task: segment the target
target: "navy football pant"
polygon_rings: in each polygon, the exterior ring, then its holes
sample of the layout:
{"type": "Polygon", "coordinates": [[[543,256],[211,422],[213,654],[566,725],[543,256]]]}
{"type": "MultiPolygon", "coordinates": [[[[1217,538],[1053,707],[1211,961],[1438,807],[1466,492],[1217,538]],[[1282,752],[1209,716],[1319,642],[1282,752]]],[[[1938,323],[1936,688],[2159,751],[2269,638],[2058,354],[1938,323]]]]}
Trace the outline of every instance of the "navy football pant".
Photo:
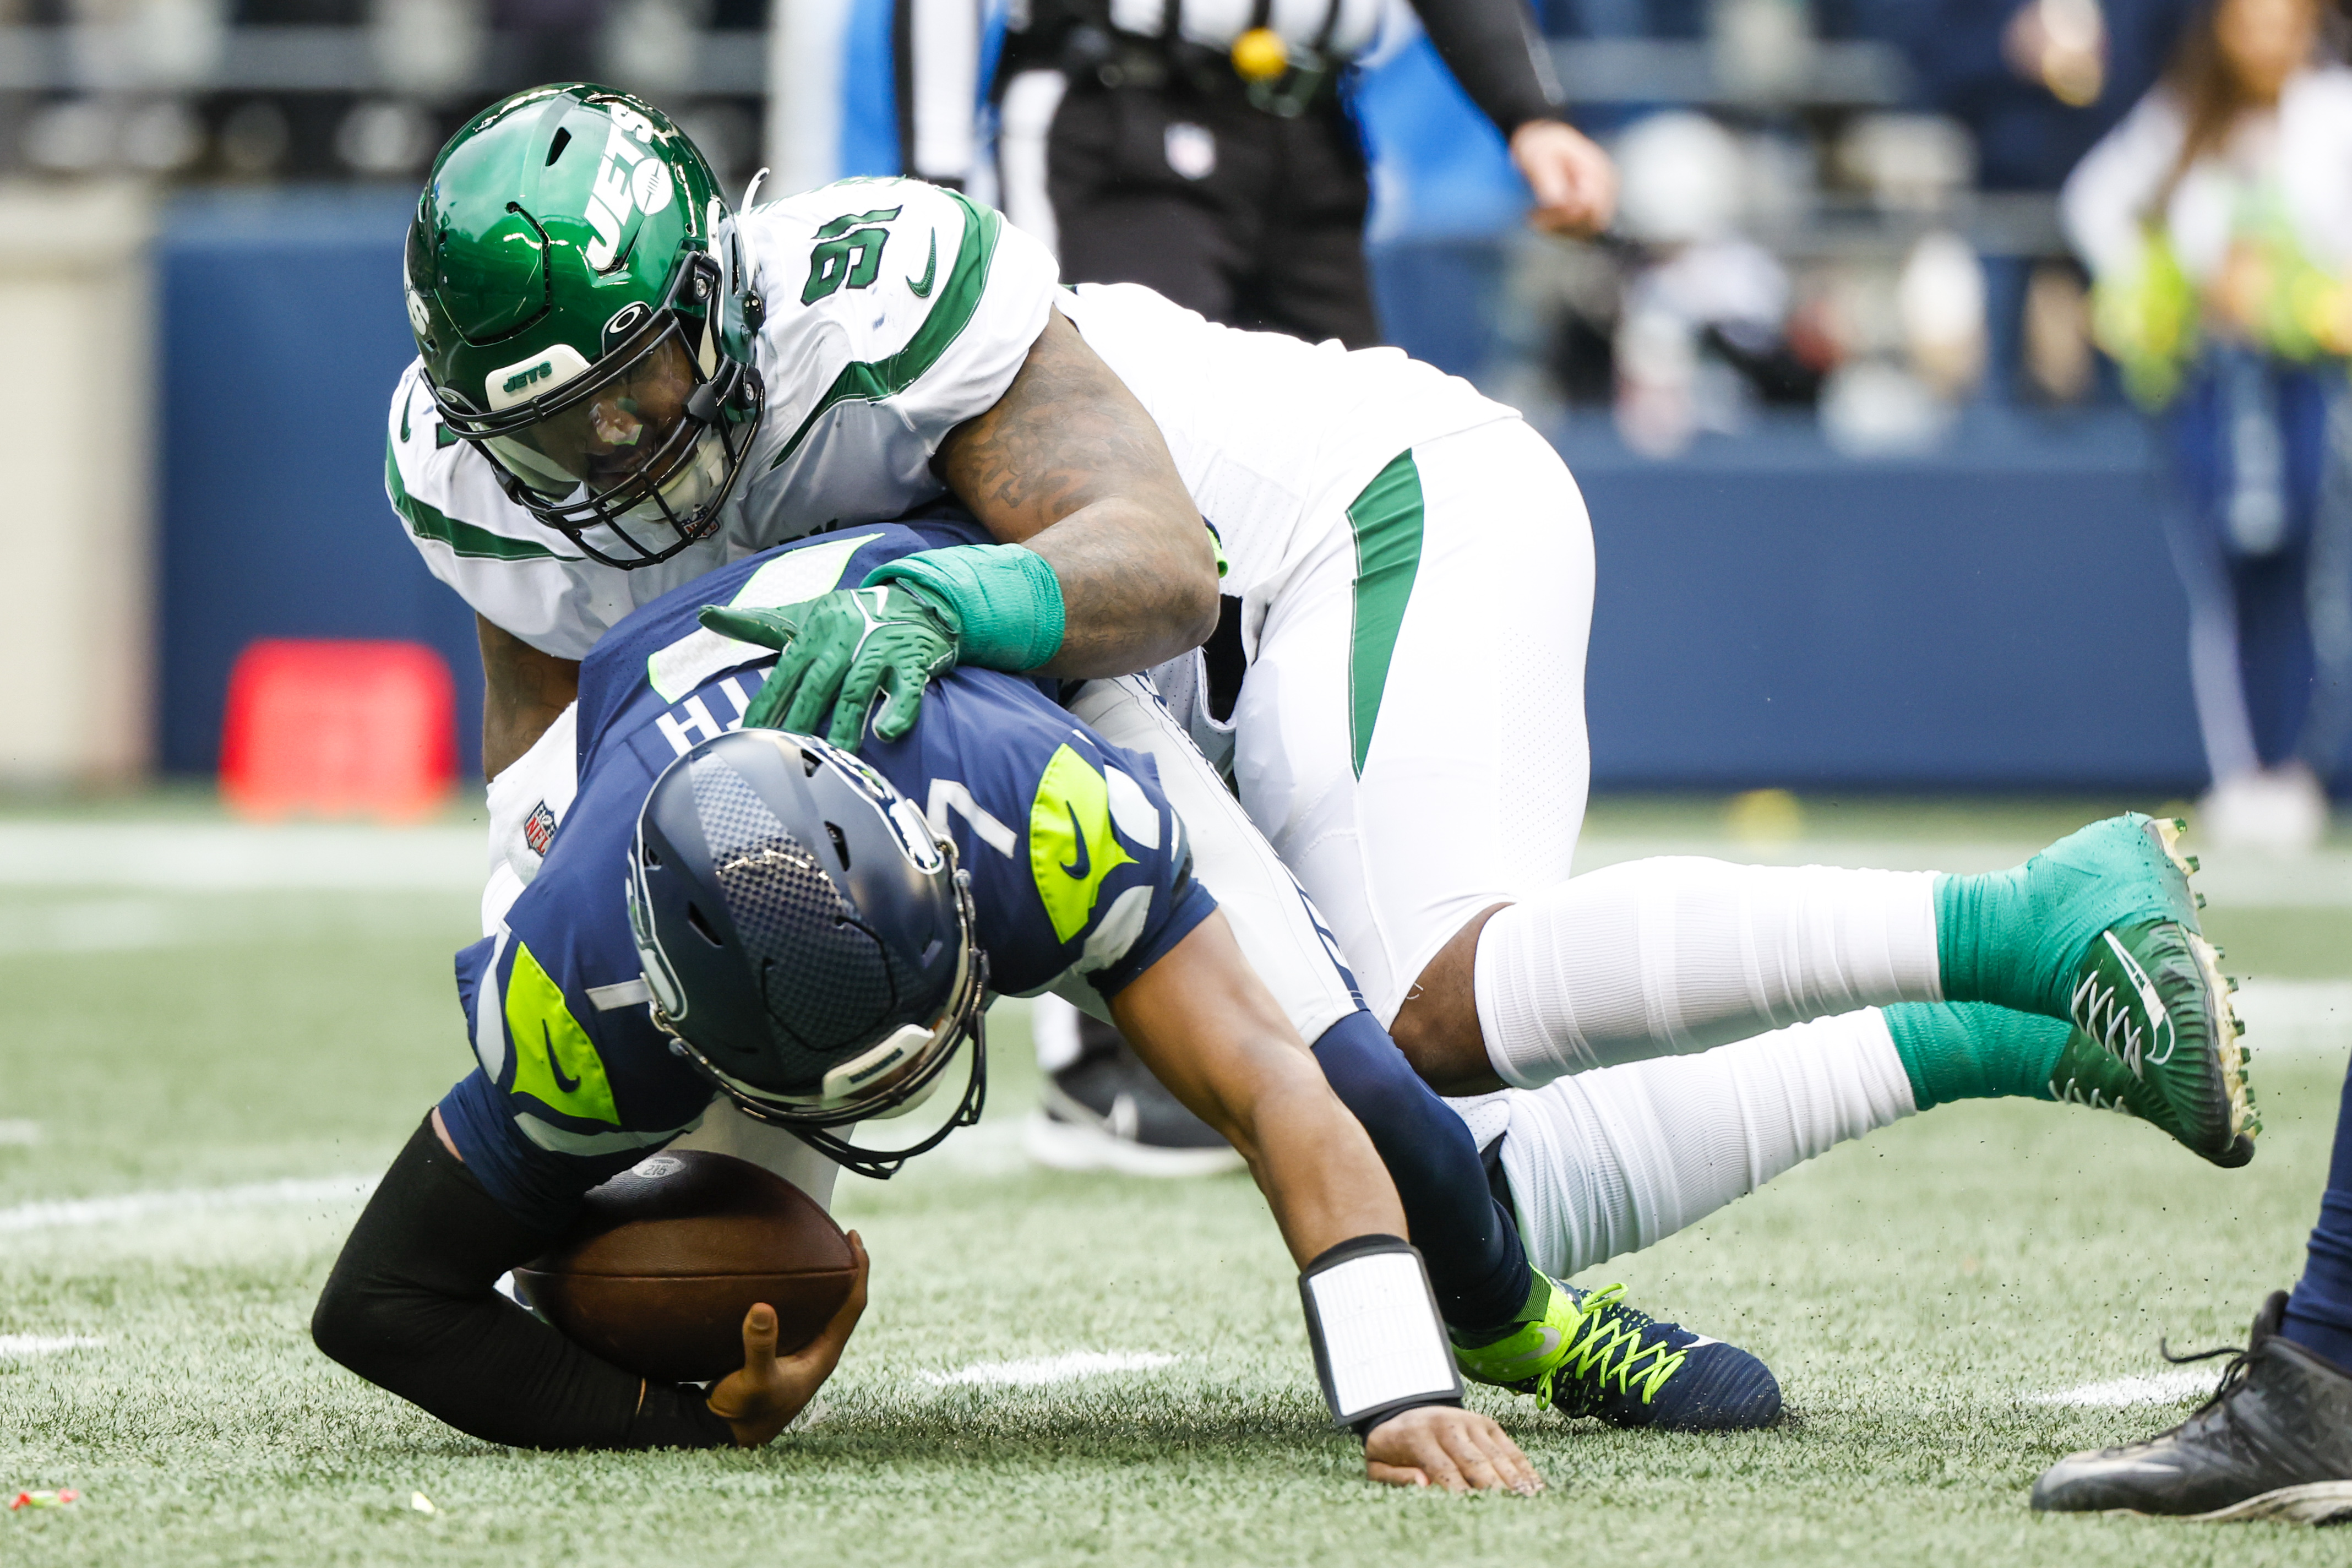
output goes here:
{"type": "Polygon", "coordinates": [[[2284,1329],[2284,1335],[2345,1368],[2352,1370],[2352,1069],[2347,1071],[2326,1187],[2322,1198],[2318,1221],[2309,1238],[2305,1272],[2290,1296],[2284,1329]]]}

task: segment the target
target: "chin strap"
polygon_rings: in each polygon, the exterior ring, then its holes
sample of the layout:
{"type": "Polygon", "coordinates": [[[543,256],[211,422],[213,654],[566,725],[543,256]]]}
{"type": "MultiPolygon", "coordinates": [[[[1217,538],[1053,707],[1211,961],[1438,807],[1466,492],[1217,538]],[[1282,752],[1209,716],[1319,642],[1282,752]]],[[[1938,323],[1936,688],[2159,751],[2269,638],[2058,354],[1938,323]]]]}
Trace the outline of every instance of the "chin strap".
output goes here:
{"type": "Polygon", "coordinates": [[[978,1124],[986,1096],[986,1065],[984,1012],[974,1013],[969,1029],[971,1060],[966,1089],[954,1115],[921,1142],[901,1150],[883,1152],[861,1148],[822,1129],[786,1125],[784,1130],[851,1173],[875,1180],[890,1180],[909,1160],[940,1145],[956,1130],[978,1124]]]}

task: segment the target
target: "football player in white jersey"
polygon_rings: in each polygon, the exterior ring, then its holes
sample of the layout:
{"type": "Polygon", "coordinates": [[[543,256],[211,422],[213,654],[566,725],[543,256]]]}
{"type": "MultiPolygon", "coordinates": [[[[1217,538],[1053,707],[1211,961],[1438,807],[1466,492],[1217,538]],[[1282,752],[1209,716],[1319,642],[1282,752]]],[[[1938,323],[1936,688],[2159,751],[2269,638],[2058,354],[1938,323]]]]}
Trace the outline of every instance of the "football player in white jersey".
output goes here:
{"type": "MultiPolygon", "coordinates": [[[[1534,1086],[1592,1066],[1719,1045],[1801,1019],[1901,1001],[1977,1001],[2084,1024],[2220,1163],[2251,1157],[2253,1125],[2227,996],[2164,828],[2139,816],[2096,824],[2015,871],[1980,878],[1654,861],[1570,879],[1589,774],[1580,693],[1594,577],[1584,503],[1559,457],[1509,409],[1391,349],[1356,352],[1214,326],[1132,285],[1061,289],[1045,248],[961,196],[908,180],[848,181],[730,214],[698,153],[651,107],[591,86],[537,89],[488,109],[444,148],[419,204],[405,268],[420,353],[392,406],[388,489],[429,564],[480,613],[489,687],[485,756],[494,772],[562,711],[585,649],[626,610],[730,558],[813,531],[877,522],[951,490],[998,541],[899,558],[858,583],[802,582],[804,604],[718,616],[717,634],[791,646],[741,721],[819,730],[851,746],[877,700],[886,740],[910,727],[927,678],[956,663],[1076,677],[1118,676],[1185,655],[1214,625],[1219,584],[1239,598],[1246,675],[1223,743],[1242,807],[1319,909],[1366,1001],[1430,1082],[1454,1092],[1534,1086]]],[[[1142,698],[1087,718],[1112,741],[1169,757],[1142,698]]],[[[1346,1002],[1267,973],[1310,1039],[1346,1002]]],[[[1246,890],[1216,879],[1203,842],[1202,872],[1230,908],[1246,890]]],[[[2002,1072],[2049,1066],[2031,1044],[2002,1072]]]]}

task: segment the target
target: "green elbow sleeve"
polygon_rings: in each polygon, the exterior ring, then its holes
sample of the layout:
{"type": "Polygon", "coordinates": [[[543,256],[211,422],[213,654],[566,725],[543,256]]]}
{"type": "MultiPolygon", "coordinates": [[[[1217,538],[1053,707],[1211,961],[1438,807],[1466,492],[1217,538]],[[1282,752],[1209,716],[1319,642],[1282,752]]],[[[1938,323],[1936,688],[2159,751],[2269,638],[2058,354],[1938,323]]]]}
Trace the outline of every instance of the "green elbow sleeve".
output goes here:
{"type": "Polygon", "coordinates": [[[1032,669],[1049,662],[1061,649],[1065,630],[1065,605],[1059,582],[1051,565],[1035,552],[1016,544],[958,546],[919,552],[884,564],[866,578],[867,587],[896,581],[926,590],[948,606],[960,626],[959,663],[1013,672],[1032,669]]]}

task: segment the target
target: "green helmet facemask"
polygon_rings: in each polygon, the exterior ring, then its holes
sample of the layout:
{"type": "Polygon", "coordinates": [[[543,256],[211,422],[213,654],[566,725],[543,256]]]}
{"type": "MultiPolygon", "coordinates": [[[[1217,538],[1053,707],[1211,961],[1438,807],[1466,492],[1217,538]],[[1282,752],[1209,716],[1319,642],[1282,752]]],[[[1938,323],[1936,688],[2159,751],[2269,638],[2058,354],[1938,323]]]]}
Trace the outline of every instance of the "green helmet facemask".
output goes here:
{"type": "Polygon", "coordinates": [[[747,289],[729,212],[705,158],[664,114],[633,97],[590,84],[562,84],[519,92],[485,110],[447,142],[435,163],[409,233],[405,261],[406,304],[432,392],[447,428],[490,458],[509,497],[600,563],[627,570],[658,562],[712,534],[758,429],[763,405],[762,382],[750,362],[761,304],[747,289]]]}

